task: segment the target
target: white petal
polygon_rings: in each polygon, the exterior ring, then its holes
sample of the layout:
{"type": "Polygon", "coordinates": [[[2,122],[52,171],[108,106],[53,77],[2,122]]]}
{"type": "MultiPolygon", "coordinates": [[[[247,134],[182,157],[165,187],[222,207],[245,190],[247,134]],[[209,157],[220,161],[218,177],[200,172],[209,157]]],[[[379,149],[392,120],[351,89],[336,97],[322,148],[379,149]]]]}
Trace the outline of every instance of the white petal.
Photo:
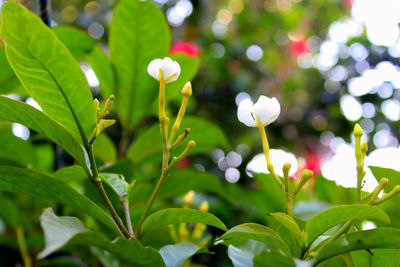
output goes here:
{"type": "Polygon", "coordinates": [[[269,98],[265,96],[261,96],[258,100],[254,105],[254,110],[255,114],[259,117],[261,123],[264,124],[268,124],[276,120],[280,112],[280,105],[276,98],[269,98]]]}
{"type": "Polygon", "coordinates": [[[168,83],[173,81],[177,80],[180,74],[181,70],[179,63],[177,61],[173,61],[172,64],[171,64],[174,71],[174,73],[172,77],[168,79],[168,83]]]}
{"type": "Polygon", "coordinates": [[[254,127],[256,126],[256,122],[252,115],[252,112],[254,112],[253,105],[252,101],[249,99],[245,99],[239,103],[237,114],[238,118],[239,121],[250,127],[254,127]]]}
{"type": "Polygon", "coordinates": [[[149,64],[147,68],[149,75],[158,80],[159,78],[159,69],[161,65],[162,61],[161,59],[153,59],[149,64]]]}
{"type": "MultiPolygon", "coordinates": [[[[270,149],[270,154],[271,162],[277,175],[283,177],[283,172],[282,168],[284,163],[290,163],[291,167],[289,171],[289,176],[293,176],[297,172],[298,168],[298,163],[296,157],[291,153],[285,152],[284,150],[276,149],[270,149]]],[[[253,158],[248,164],[246,168],[247,174],[252,177],[251,173],[269,173],[267,166],[265,155],[262,153],[253,157],[253,158]]]]}

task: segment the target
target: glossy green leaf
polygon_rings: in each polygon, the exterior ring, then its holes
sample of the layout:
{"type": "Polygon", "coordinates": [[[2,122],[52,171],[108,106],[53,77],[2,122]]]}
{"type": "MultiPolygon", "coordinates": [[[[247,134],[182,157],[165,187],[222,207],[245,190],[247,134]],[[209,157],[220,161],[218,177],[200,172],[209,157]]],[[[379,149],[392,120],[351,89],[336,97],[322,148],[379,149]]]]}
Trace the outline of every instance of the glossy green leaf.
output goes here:
{"type": "Polygon", "coordinates": [[[366,231],[356,232],[342,237],[326,245],[317,256],[316,264],[317,264],[337,255],[353,251],[368,249],[400,249],[400,230],[393,228],[385,228],[383,227],[375,229],[366,231]]]}
{"type": "Polygon", "coordinates": [[[389,183],[384,189],[385,192],[388,192],[392,190],[394,186],[399,185],[400,185],[400,172],[397,171],[389,168],[385,168],[376,166],[369,166],[374,176],[379,182],[381,178],[387,178],[389,179],[389,183]]]}
{"type": "Polygon", "coordinates": [[[283,255],[279,252],[275,250],[270,251],[266,250],[263,250],[262,252],[254,256],[253,261],[253,266],[256,267],[261,267],[266,266],[266,263],[268,263],[268,266],[273,267],[283,267],[281,266],[289,267],[302,266],[300,265],[296,265],[293,259],[289,257],[287,257],[283,255]]]}
{"type": "Polygon", "coordinates": [[[188,259],[202,250],[202,249],[197,246],[197,245],[190,243],[178,243],[180,244],[171,245],[167,245],[161,248],[159,251],[167,267],[179,267],[188,259]]]}
{"type": "Polygon", "coordinates": [[[96,46],[93,50],[87,57],[87,61],[91,66],[97,77],[99,81],[100,90],[104,98],[108,98],[112,94],[114,94],[116,82],[115,79],[115,71],[110,58],[106,54],[100,46],[96,46]]]}
{"type": "Polygon", "coordinates": [[[141,236],[147,232],[160,227],[172,224],[187,223],[201,223],[213,226],[223,230],[227,230],[224,224],[214,215],[210,213],[192,209],[176,208],[168,208],[156,212],[147,217],[142,226],[141,231],[141,236]]]}
{"type": "Polygon", "coordinates": [[[235,267],[244,267],[253,266],[253,259],[255,255],[259,253],[265,249],[265,244],[262,243],[254,240],[245,240],[245,241],[238,245],[229,245],[228,248],[228,255],[232,262],[234,266],[235,267]]]}
{"type": "MultiPolygon", "coordinates": [[[[192,81],[198,71],[200,64],[200,57],[192,57],[182,53],[178,54],[174,54],[169,57],[174,60],[178,62],[181,68],[181,73],[179,77],[175,82],[167,84],[166,91],[166,99],[167,101],[175,98],[180,99],[181,91],[183,87],[187,81],[192,81]]],[[[192,90],[196,90],[195,88],[192,90]]]]}
{"type": "Polygon", "coordinates": [[[5,49],[0,43],[0,64],[1,68],[0,75],[0,93],[2,94],[6,94],[13,91],[15,88],[20,86],[20,84],[13,70],[9,64],[6,56],[5,49]]]}
{"type": "Polygon", "coordinates": [[[115,92],[116,98],[116,104],[122,124],[127,128],[131,128],[146,112],[150,112],[149,106],[157,97],[158,85],[156,81],[147,74],[147,67],[152,59],[165,57],[168,51],[170,42],[169,28],[164,15],[158,7],[150,1],[142,1],[122,0],[114,10],[113,19],[110,28],[110,37],[109,44],[111,57],[115,67],[118,84],[115,92]]]}
{"type": "Polygon", "coordinates": [[[53,211],[50,208],[45,210],[41,217],[41,224],[45,234],[46,244],[46,248],[39,254],[39,258],[43,258],[68,244],[84,245],[89,246],[94,246],[108,251],[116,255],[121,259],[130,263],[136,266],[156,266],[154,267],[165,266],[160,254],[154,249],[149,247],[147,248],[143,247],[137,239],[126,240],[121,238],[111,241],[106,237],[100,233],[94,232],[89,229],[78,219],[74,217],[64,216],[59,217],[55,215],[53,211]]]}
{"type": "Polygon", "coordinates": [[[66,184],[53,178],[35,171],[13,167],[5,166],[0,166],[0,190],[15,192],[27,193],[67,205],[73,208],[77,211],[90,215],[108,227],[115,232],[119,233],[118,229],[108,214],[98,206],[90,200],[76,191],[66,184]]]}
{"type": "Polygon", "coordinates": [[[11,226],[15,229],[20,224],[19,221],[19,214],[20,214],[16,205],[13,201],[8,198],[4,196],[0,195],[0,218],[2,218],[11,226]]]}
{"type": "Polygon", "coordinates": [[[105,134],[101,135],[95,139],[94,146],[94,151],[95,157],[97,157],[103,161],[105,163],[113,164],[116,162],[117,158],[117,151],[114,144],[110,138],[105,134]]]}
{"type": "Polygon", "coordinates": [[[89,164],[87,158],[87,154],[82,145],[80,145],[76,138],[72,135],[59,124],[45,115],[44,113],[25,103],[0,96],[0,120],[20,123],[42,134],[63,148],[77,160],[84,168],[88,169],[87,164],[89,164]]]}
{"type": "Polygon", "coordinates": [[[360,250],[351,252],[351,256],[353,263],[353,267],[362,267],[366,266],[375,267],[383,266],[388,267],[396,267],[400,266],[400,249],[374,249],[369,252],[364,250],[360,250]]]}
{"type": "Polygon", "coordinates": [[[277,233],[271,229],[265,226],[259,224],[253,223],[244,223],[246,224],[241,224],[234,227],[230,229],[217,240],[240,239],[249,239],[258,241],[268,245],[269,247],[278,249],[282,250],[286,254],[290,255],[290,249],[277,233]]]}
{"type": "Polygon", "coordinates": [[[78,60],[82,59],[85,56],[91,53],[94,48],[97,44],[97,41],[91,38],[87,33],[82,30],[75,28],[67,26],[57,26],[52,28],[58,38],[68,49],[74,57],[78,60]]]}
{"type": "Polygon", "coordinates": [[[5,45],[7,57],[19,80],[28,92],[38,103],[47,115],[65,127],[76,137],[88,138],[92,133],[96,120],[95,112],[93,107],[92,96],[85,76],[78,63],[67,49],[57,37],[54,32],[43,23],[40,18],[21,5],[13,2],[7,2],[2,6],[1,19],[1,38],[5,41],[5,45]]]}
{"type": "Polygon", "coordinates": [[[0,141],[1,139],[0,148],[0,159],[5,159],[17,163],[21,167],[34,167],[36,164],[36,154],[34,148],[28,142],[21,139],[21,138],[17,137],[10,132],[6,132],[0,131],[0,141]]]}
{"type": "Polygon", "coordinates": [[[276,220],[282,225],[288,229],[291,234],[295,237],[300,244],[303,244],[302,235],[301,231],[295,220],[290,216],[286,214],[281,212],[276,212],[278,213],[269,213],[270,217],[271,216],[276,220]]]}
{"type": "MultiPolygon", "coordinates": [[[[208,152],[217,147],[224,148],[229,148],[226,136],[218,126],[206,120],[199,118],[188,116],[182,120],[181,129],[182,133],[185,128],[190,128],[191,130],[188,139],[191,140],[195,140],[196,146],[191,150],[190,154],[204,153],[208,152]]],[[[127,157],[133,160],[134,163],[138,163],[155,154],[161,153],[162,149],[161,137],[160,135],[159,124],[155,124],[144,132],[132,143],[127,152],[127,157]]],[[[176,150],[180,151],[183,150],[184,146],[183,144],[176,150]]]]}
{"type": "Polygon", "coordinates": [[[65,183],[71,183],[87,179],[89,179],[87,175],[87,174],[82,167],[78,166],[68,166],[70,167],[65,167],[58,170],[53,174],[54,178],[61,181],[65,183]]]}
{"type": "Polygon", "coordinates": [[[334,226],[355,219],[362,220],[360,219],[379,220],[389,223],[390,219],[384,211],[379,208],[375,206],[362,205],[358,204],[359,205],[344,205],[331,208],[323,211],[319,213],[313,217],[307,222],[306,229],[308,241],[308,245],[311,245],[314,240],[320,235],[334,226]]]}
{"type": "Polygon", "coordinates": [[[125,179],[121,174],[107,173],[100,173],[99,175],[114,191],[120,198],[121,200],[127,193],[129,185],[125,180],[125,179]]]}

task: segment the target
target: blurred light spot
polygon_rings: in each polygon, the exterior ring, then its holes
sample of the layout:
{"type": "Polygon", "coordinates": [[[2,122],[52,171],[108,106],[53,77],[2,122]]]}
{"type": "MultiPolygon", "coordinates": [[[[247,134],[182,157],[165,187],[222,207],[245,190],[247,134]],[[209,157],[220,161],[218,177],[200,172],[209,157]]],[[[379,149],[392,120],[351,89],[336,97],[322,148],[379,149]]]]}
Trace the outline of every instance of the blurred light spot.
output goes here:
{"type": "Polygon", "coordinates": [[[211,156],[212,160],[216,163],[222,158],[224,157],[224,153],[222,149],[216,149],[211,152],[211,156]]]}
{"type": "Polygon", "coordinates": [[[320,139],[321,144],[323,144],[325,146],[330,146],[330,144],[332,140],[335,136],[332,132],[328,131],[326,131],[321,134],[320,139]]]}
{"type": "Polygon", "coordinates": [[[311,53],[301,53],[297,58],[297,63],[299,66],[300,67],[305,69],[310,68],[311,68],[313,64],[313,57],[311,53]]]}
{"type": "Polygon", "coordinates": [[[398,40],[393,47],[392,45],[388,50],[388,51],[390,55],[391,56],[395,58],[399,58],[400,56],[400,43],[398,40]]]}
{"type": "Polygon", "coordinates": [[[289,42],[289,40],[287,32],[280,30],[278,31],[277,31],[274,37],[275,42],[280,45],[287,45],[289,42]]]}
{"type": "Polygon", "coordinates": [[[233,16],[231,12],[227,9],[222,9],[218,11],[217,16],[217,21],[222,24],[229,24],[232,20],[233,16]]]}
{"type": "Polygon", "coordinates": [[[290,10],[290,9],[292,5],[291,1],[287,0],[276,0],[276,5],[279,10],[284,12],[290,10]]]}
{"type": "Polygon", "coordinates": [[[15,136],[20,138],[24,140],[27,140],[29,138],[30,134],[30,132],[28,128],[21,124],[17,123],[12,123],[12,131],[15,136]]]}
{"type": "Polygon", "coordinates": [[[321,115],[317,115],[313,117],[311,123],[314,128],[319,131],[323,131],[328,126],[328,122],[325,116],[321,115]]]}
{"type": "Polygon", "coordinates": [[[336,81],[334,81],[329,79],[325,81],[324,86],[327,91],[331,93],[333,93],[337,92],[340,88],[340,82],[336,81]]]}
{"type": "Polygon", "coordinates": [[[350,93],[354,96],[361,96],[366,94],[370,92],[371,89],[370,85],[366,79],[362,77],[357,77],[355,78],[351,78],[348,82],[348,88],[350,93]]]}
{"type": "Polygon", "coordinates": [[[396,147],[388,147],[384,148],[379,148],[371,152],[368,156],[366,160],[366,164],[370,166],[378,166],[380,167],[393,169],[397,171],[400,171],[400,165],[398,164],[398,160],[400,157],[400,149],[396,147]]]}
{"type": "Polygon", "coordinates": [[[226,158],[227,162],[230,167],[239,167],[242,162],[242,158],[240,154],[236,152],[233,151],[228,153],[226,158]]]}
{"type": "Polygon", "coordinates": [[[98,87],[99,85],[99,81],[95,73],[92,68],[88,68],[88,69],[84,71],[86,78],[90,87],[98,87]]]}
{"type": "Polygon", "coordinates": [[[368,57],[369,53],[368,51],[362,44],[358,43],[355,43],[351,45],[349,50],[351,57],[355,60],[359,62],[362,61],[368,57]]]}
{"type": "Polygon", "coordinates": [[[374,141],[375,146],[379,148],[384,147],[389,145],[390,137],[390,131],[386,130],[378,130],[380,131],[376,132],[373,138],[373,143],[374,141]]]}
{"type": "Polygon", "coordinates": [[[236,183],[240,178],[240,172],[235,168],[228,168],[225,172],[225,178],[228,182],[232,183],[236,183]]]}
{"type": "Polygon", "coordinates": [[[391,81],[400,75],[396,68],[391,62],[387,61],[383,61],[379,63],[378,63],[375,69],[376,69],[377,75],[380,77],[381,81],[391,81]]]}
{"type": "Polygon", "coordinates": [[[335,42],[338,43],[343,43],[347,42],[348,38],[347,30],[346,25],[339,21],[335,21],[337,22],[334,22],[330,25],[328,34],[330,39],[335,42]]]}
{"type": "Polygon", "coordinates": [[[392,96],[393,94],[393,88],[390,83],[383,83],[378,89],[378,95],[382,98],[388,98],[392,96]]]}
{"type": "Polygon", "coordinates": [[[240,144],[236,147],[236,151],[243,157],[247,157],[250,154],[251,150],[249,146],[246,144],[240,144]]]}
{"type": "Polygon", "coordinates": [[[214,43],[210,45],[210,52],[213,57],[218,58],[222,58],[225,54],[225,47],[220,43],[214,43]]]}
{"type": "Polygon", "coordinates": [[[376,226],[373,222],[369,221],[363,221],[362,224],[362,229],[363,231],[372,230],[376,228],[376,226]]]}
{"type": "Polygon", "coordinates": [[[176,4],[176,5],[168,9],[166,13],[168,21],[172,26],[176,27],[181,25],[186,17],[188,17],[192,12],[193,8],[192,3],[188,0],[179,0],[176,4]]]}
{"type": "Polygon", "coordinates": [[[359,74],[363,74],[364,72],[370,68],[370,66],[368,62],[364,60],[364,61],[357,62],[355,66],[356,70],[359,74]]]}
{"type": "Polygon", "coordinates": [[[234,14],[238,14],[242,12],[244,7],[242,0],[230,0],[230,1],[228,6],[230,11],[234,14]]]}
{"type": "Polygon", "coordinates": [[[362,116],[366,118],[373,118],[375,116],[376,112],[376,110],[374,104],[370,103],[371,102],[367,102],[363,104],[362,107],[363,113],[362,111],[362,116]]]}
{"type": "Polygon", "coordinates": [[[195,169],[196,169],[201,172],[205,172],[205,167],[201,164],[197,163],[193,165],[195,169]]]}
{"type": "Polygon", "coordinates": [[[330,73],[330,79],[334,81],[341,81],[346,79],[348,74],[346,67],[342,66],[343,65],[338,65],[333,68],[330,73]]]}
{"type": "Polygon", "coordinates": [[[220,170],[224,171],[228,169],[231,166],[229,166],[227,161],[226,158],[227,157],[222,157],[218,162],[218,166],[220,170]]]}
{"type": "Polygon", "coordinates": [[[382,112],[384,113],[384,114],[389,120],[396,121],[400,119],[400,105],[399,101],[395,100],[385,100],[381,105],[382,112]]]}
{"type": "Polygon", "coordinates": [[[236,104],[239,105],[241,101],[245,100],[246,99],[251,99],[248,93],[244,92],[242,92],[238,94],[235,99],[236,104]]]}
{"type": "Polygon", "coordinates": [[[31,106],[41,111],[43,111],[40,106],[32,97],[28,97],[25,102],[26,103],[31,106]]]}
{"type": "Polygon", "coordinates": [[[298,134],[296,126],[292,124],[290,124],[286,125],[283,129],[283,135],[288,139],[292,139],[296,138],[298,134]]]}
{"type": "Polygon", "coordinates": [[[361,104],[352,96],[349,95],[345,95],[341,97],[340,102],[340,106],[343,113],[346,118],[351,121],[355,121],[359,119],[362,115],[363,110],[361,104]]]}
{"type": "MultiPolygon", "coordinates": [[[[296,157],[291,153],[285,152],[284,150],[276,149],[270,149],[271,162],[277,175],[283,177],[283,173],[282,168],[284,163],[291,163],[291,168],[289,172],[289,176],[293,176],[297,171],[298,167],[298,163],[296,157]]],[[[261,153],[253,157],[246,167],[246,172],[248,176],[253,177],[251,173],[269,173],[266,162],[265,154],[261,153]]]]}
{"type": "Polygon", "coordinates": [[[339,137],[334,137],[331,141],[329,145],[331,149],[333,152],[337,152],[340,147],[344,145],[345,145],[345,140],[344,142],[343,138],[339,137]]]}
{"type": "Polygon", "coordinates": [[[84,11],[89,14],[94,15],[100,12],[100,5],[95,1],[91,1],[87,3],[84,7],[84,11]]]}
{"type": "Polygon", "coordinates": [[[307,45],[310,51],[313,52],[318,52],[320,48],[321,43],[321,39],[317,36],[313,36],[308,39],[307,40],[307,45]]]}
{"type": "Polygon", "coordinates": [[[257,61],[261,59],[263,55],[263,50],[257,45],[251,45],[251,46],[247,48],[246,53],[247,57],[251,60],[253,61],[257,61]]]}
{"type": "Polygon", "coordinates": [[[374,130],[375,124],[373,121],[374,120],[368,119],[363,119],[360,123],[360,125],[365,133],[370,133],[374,130]]]}
{"type": "Polygon", "coordinates": [[[214,35],[217,39],[223,39],[227,36],[228,30],[228,29],[227,25],[219,23],[218,21],[214,21],[212,25],[212,31],[214,35]]]}
{"type": "Polygon", "coordinates": [[[61,14],[62,19],[66,22],[71,22],[75,21],[78,15],[78,11],[76,7],[72,5],[69,5],[62,9],[61,14]]]}
{"type": "Polygon", "coordinates": [[[103,36],[104,32],[104,28],[100,23],[94,22],[90,24],[88,28],[88,32],[91,37],[95,39],[99,39],[103,36]]]}

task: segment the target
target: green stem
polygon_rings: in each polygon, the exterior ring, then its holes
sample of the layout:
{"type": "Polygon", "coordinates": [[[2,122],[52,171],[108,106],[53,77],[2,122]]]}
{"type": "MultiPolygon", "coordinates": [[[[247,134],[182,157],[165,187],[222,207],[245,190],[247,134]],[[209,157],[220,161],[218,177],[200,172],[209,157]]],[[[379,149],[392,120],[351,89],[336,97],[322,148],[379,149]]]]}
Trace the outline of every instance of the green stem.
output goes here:
{"type": "Polygon", "coordinates": [[[133,236],[133,230],[130,215],[129,205],[129,201],[126,196],[122,202],[124,209],[125,216],[126,222],[126,223],[130,236],[133,236]]]}
{"type": "Polygon", "coordinates": [[[97,189],[103,201],[111,215],[114,221],[124,237],[128,239],[131,237],[129,233],[123,224],[107,195],[103,186],[101,179],[98,174],[98,171],[96,163],[94,156],[93,148],[93,144],[89,144],[88,148],[88,154],[92,172],[91,180],[94,182],[97,189]]]}
{"type": "Polygon", "coordinates": [[[269,146],[266,134],[264,127],[260,124],[256,126],[259,130],[260,135],[262,140],[264,154],[265,154],[267,165],[267,167],[269,171],[278,184],[282,187],[282,183],[280,179],[275,172],[272,164],[270,159],[269,150],[269,146]]]}
{"type": "Polygon", "coordinates": [[[23,259],[24,267],[30,267],[32,266],[32,262],[30,257],[28,251],[25,240],[24,236],[24,232],[22,227],[17,227],[16,230],[17,241],[22,259],[23,259]]]}
{"type": "Polygon", "coordinates": [[[128,132],[124,130],[122,132],[121,141],[119,147],[119,153],[118,157],[119,159],[123,159],[125,156],[127,145],[130,137],[128,132]]]}

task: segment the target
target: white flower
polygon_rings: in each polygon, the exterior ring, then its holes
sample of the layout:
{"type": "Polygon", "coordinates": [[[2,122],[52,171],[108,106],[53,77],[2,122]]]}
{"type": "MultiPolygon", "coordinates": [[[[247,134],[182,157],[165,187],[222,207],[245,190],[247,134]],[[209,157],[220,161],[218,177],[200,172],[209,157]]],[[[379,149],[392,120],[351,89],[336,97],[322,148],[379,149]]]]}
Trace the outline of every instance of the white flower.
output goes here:
{"type": "Polygon", "coordinates": [[[165,59],[155,59],[150,62],[147,69],[148,73],[154,78],[159,81],[163,80],[167,83],[177,80],[180,74],[181,70],[179,63],[175,61],[168,57],[163,58],[165,59]],[[161,74],[160,72],[161,69],[161,74]]]}
{"type": "MultiPolygon", "coordinates": [[[[270,149],[271,162],[277,175],[283,177],[283,173],[282,168],[284,163],[290,163],[291,167],[289,171],[289,176],[293,176],[297,172],[298,168],[298,163],[296,158],[294,154],[278,149],[270,149]]],[[[270,173],[268,170],[265,155],[262,153],[253,157],[253,158],[248,164],[246,168],[246,172],[251,178],[253,173],[270,173]]]]}
{"type": "Polygon", "coordinates": [[[239,121],[250,127],[256,127],[258,122],[265,126],[271,123],[276,120],[280,113],[280,105],[278,101],[275,97],[271,98],[264,96],[260,96],[257,102],[254,104],[250,99],[246,99],[240,102],[237,113],[239,121]]]}

